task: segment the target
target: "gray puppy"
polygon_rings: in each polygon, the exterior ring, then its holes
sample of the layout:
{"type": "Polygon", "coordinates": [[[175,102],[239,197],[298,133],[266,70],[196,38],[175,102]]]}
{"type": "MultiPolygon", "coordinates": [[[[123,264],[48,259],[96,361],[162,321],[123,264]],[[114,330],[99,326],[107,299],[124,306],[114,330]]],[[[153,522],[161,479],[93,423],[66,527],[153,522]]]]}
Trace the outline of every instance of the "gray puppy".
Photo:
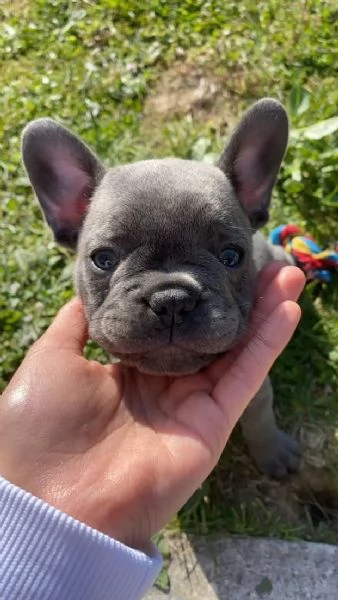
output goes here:
{"type": "MultiPolygon", "coordinates": [[[[176,375],[194,373],[236,345],[247,331],[252,306],[256,271],[273,258],[290,260],[281,249],[271,247],[256,230],[267,222],[271,194],[287,144],[288,120],[284,109],[276,100],[264,99],[255,104],[242,118],[216,167],[200,162],[177,159],[148,160],[107,169],[82,141],[62,126],[50,119],[39,119],[30,123],[23,132],[23,161],[48,223],[58,242],[77,251],[76,288],[85,305],[91,338],[124,363],[147,373],[176,375]]],[[[268,378],[242,417],[241,425],[252,456],[261,470],[276,477],[282,477],[298,468],[299,456],[297,444],[277,427],[274,416],[272,387],[268,378]]]]}

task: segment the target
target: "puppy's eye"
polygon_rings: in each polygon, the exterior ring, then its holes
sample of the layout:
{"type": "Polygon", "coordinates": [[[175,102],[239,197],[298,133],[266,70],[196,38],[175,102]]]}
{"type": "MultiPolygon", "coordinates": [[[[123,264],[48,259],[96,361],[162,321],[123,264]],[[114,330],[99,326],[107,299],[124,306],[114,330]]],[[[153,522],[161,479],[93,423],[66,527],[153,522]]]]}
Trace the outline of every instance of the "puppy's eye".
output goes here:
{"type": "Polygon", "coordinates": [[[91,255],[91,259],[95,266],[99,269],[105,271],[113,271],[116,266],[117,262],[117,258],[114,252],[110,249],[102,249],[94,251],[91,255]]]}
{"type": "Polygon", "coordinates": [[[235,247],[229,246],[222,251],[221,256],[220,255],[221,260],[226,267],[233,268],[237,267],[241,264],[244,254],[242,250],[240,249],[235,247]]]}

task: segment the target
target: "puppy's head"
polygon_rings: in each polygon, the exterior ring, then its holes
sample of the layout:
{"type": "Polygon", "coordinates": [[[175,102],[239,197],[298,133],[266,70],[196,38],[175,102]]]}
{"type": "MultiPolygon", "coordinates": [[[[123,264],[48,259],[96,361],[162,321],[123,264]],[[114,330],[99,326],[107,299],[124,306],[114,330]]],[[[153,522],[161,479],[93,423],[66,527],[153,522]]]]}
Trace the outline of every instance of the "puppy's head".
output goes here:
{"type": "Polygon", "coordinates": [[[256,104],[245,114],[216,166],[178,159],[149,160],[107,169],[77,137],[51,119],[41,119],[28,124],[23,135],[23,161],[48,223],[58,242],[77,250],[76,286],[85,306],[91,338],[128,365],[134,365],[144,372],[178,374],[195,372],[235,345],[246,332],[253,299],[254,268],[252,258],[252,232],[267,221],[271,193],[287,143],[288,127],[287,116],[282,106],[274,100],[264,99],[256,104]]]}

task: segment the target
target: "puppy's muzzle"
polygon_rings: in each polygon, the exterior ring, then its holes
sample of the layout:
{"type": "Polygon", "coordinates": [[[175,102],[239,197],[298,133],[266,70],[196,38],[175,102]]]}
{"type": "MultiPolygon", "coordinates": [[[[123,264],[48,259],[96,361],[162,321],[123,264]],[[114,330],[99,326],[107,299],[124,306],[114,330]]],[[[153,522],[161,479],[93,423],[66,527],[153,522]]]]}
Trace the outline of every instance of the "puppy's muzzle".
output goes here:
{"type": "Polygon", "coordinates": [[[201,299],[201,291],[198,285],[191,285],[188,287],[179,287],[176,285],[152,292],[146,299],[149,309],[156,314],[161,324],[165,327],[173,327],[182,324],[190,312],[194,309],[201,299]]]}

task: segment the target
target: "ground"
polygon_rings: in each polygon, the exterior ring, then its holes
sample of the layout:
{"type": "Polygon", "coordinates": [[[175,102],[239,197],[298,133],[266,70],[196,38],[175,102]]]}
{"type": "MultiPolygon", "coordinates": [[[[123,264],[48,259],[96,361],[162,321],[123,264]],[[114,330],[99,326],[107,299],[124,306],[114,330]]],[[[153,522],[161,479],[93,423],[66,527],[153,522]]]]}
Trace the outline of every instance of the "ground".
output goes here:
{"type": "MultiPolygon", "coordinates": [[[[2,103],[0,168],[3,182],[0,207],[0,330],[1,334],[0,387],[4,387],[32,341],[43,331],[57,310],[72,294],[72,256],[55,246],[31,192],[20,161],[20,132],[29,119],[50,115],[76,130],[106,161],[114,164],[144,158],[171,155],[212,161],[221,150],[241,111],[256,99],[268,95],[280,99],[288,108],[293,133],[274,196],[271,226],[284,222],[297,222],[326,245],[337,239],[337,108],[337,10],[334,0],[273,0],[240,2],[217,0],[151,0],[144,5],[134,0],[23,2],[4,0],[0,8],[0,63],[2,103]]],[[[246,453],[238,432],[214,472],[169,527],[206,533],[216,531],[308,539],[338,543],[338,352],[337,279],[325,288],[309,287],[302,298],[303,320],[293,340],[273,370],[278,421],[301,439],[304,451],[301,473],[282,484],[259,475],[246,453]]],[[[92,345],[88,350],[91,355],[102,356],[92,345]]]]}

